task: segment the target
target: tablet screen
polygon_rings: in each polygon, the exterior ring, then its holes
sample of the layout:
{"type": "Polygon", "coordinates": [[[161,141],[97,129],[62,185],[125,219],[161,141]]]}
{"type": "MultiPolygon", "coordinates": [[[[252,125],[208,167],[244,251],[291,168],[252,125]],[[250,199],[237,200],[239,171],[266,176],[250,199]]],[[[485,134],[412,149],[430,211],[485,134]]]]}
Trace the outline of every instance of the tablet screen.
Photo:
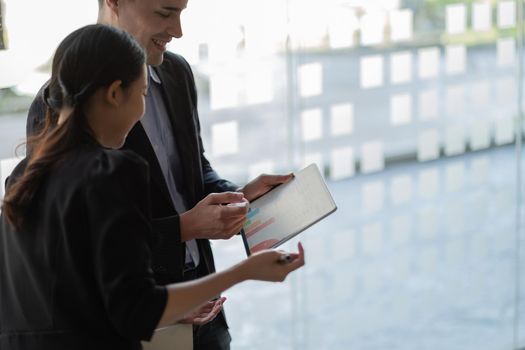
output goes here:
{"type": "Polygon", "coordinates": [[[266,194],[251,203],[242,234],[246,250],[248,254],[264,249],[276,247],[298,234],[335,211],[337,207],[316,164],[312,164],[296,173],[292,180],[275,188],[266,194]]]}

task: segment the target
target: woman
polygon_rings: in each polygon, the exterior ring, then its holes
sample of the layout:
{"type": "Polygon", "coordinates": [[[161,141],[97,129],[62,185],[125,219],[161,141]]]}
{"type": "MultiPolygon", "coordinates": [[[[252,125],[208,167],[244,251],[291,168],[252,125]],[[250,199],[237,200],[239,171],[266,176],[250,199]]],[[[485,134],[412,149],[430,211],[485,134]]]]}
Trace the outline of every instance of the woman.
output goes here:
{"type": "Polygon", "coordinates": [[[58,47],[53,62],[52,79],[44,94],[49,109],[46,128],[30,142],[31,155],[16,167],[9,181],[2,209],[0,228],[0,349],[141,349],[140,340],[149,340],[156,328],[172,324],[231,286],[247,279],[282,281],[286,275],[304,264],[304,254],[301,246],[289,264],[278,263],[284,253],[267,251],[255,255],[227,270],[192,282],[156,287],[149,264],[152,241],[147,188],[148,164],[131,152],[114,150],[121,147],[128,132],[144,113],[144,96],[147,90],[145,56],[139,45],[127,34],[117,29],[101,25],[91,25],[73,32],[58,47]]]}

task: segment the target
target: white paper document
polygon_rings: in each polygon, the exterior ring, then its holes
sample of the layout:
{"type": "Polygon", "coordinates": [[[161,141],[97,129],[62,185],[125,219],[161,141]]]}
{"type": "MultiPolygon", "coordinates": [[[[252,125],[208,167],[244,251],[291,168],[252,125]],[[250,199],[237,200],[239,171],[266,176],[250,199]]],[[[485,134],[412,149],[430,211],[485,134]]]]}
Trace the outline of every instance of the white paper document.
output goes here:
{"type": "Polygon", "coordinates": [[[278,246],[327,216],[335,211],[337,207],[316,164],[312,164],[296,173],[294,178],[290,182],[280,185],[251,203],[246,222],[243,229],[243,239],[248,254],[261,250],[278,246]]]}

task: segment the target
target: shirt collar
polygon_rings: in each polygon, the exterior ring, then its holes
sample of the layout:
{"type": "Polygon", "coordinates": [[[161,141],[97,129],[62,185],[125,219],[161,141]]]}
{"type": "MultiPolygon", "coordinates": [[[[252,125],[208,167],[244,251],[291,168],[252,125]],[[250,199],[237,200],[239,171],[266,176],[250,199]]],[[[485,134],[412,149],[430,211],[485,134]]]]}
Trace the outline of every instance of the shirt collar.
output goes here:
{"type": "Polygon", "coordinates": [[[151,66],[148,66],[149,76],[151,79],[151,80],[160,85],[161,83],[161,81],[159,77],[155,71],[151,66]]]}

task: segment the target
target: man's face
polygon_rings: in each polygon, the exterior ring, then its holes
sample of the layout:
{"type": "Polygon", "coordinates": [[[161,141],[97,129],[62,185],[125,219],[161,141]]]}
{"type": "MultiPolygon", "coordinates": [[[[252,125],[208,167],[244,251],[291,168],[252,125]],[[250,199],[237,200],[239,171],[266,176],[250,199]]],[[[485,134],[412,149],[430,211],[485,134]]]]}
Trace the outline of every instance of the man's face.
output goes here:
{"type": "Polygon", "coordinates": [[[161,64],[163,60],[163,54],[166,49],[166,45],[170,42],[173,37],[178,38],[182,37],[181,17],[181,11],[187,7],[188,0],[118,0],[117,26],[131,34],[140,43],[147,53],[147,63],[153,66],[157,66],[161,64]]]}

